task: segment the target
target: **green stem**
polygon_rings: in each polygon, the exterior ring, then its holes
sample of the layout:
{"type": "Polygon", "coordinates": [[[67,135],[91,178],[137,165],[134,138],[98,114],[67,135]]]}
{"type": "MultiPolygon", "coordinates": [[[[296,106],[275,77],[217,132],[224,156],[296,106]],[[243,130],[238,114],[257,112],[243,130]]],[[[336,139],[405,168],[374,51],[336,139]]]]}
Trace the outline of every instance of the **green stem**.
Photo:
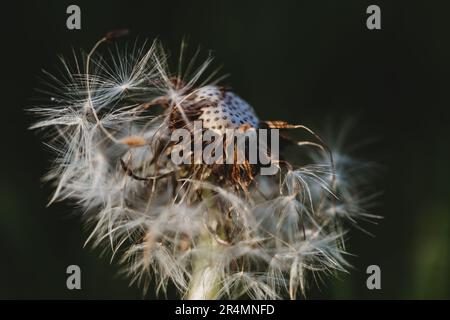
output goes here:
{"type": "Polygon", "coordinates": [[[189,300],[209,300],[217,298],[218,284],[219,277],[217,270],[214,265],[213,255],[209,254],[213,251],[218,249],[210,235],[208,234],[202,238],[199,244],[199,250],[194,259],[193,268],[193,275],[190,283],[190,287],[186,297],[189,300]]]}
{"type": "MultiPolygon", "coordinates": [[[[198,249],[193,258],[192,269],[193,267],[192,277],[186,298],[189,300],[204,300],[215,299],[217,298],[219,278],[219,273],[216,267],[215,257],[217,257],[217,250],[221,250],[218,244],[209,232],[206,229],[201,236],[197,245],[197,249],[198,249]]],[[[205,189],[202,193],[203,198],[208,208],[208,216],[214,216],[220,213],[214,201],[210,190],[205,189]]]]}

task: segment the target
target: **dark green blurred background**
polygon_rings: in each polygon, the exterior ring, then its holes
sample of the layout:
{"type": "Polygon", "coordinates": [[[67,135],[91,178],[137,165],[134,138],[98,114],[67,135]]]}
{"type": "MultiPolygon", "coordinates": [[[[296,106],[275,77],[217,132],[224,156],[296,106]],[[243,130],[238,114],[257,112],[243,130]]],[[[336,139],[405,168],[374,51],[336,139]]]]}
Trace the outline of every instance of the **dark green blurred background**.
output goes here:
{"type": "Polygon", "coordinates": [[[374,187],[384,192],[373,212],[385,217],[378,226],[365,226],[377,236],[370,237],[356,230],[349,234],[348,250],[356,255],[350,259],[355,269],[311,291],[307,298],[450,298],[449,243],[450,205],[449,168],[450,158],[448,96],[450,57],[449,6],[443,1],[272,1],[127,1],[16,1],[2,2],[1,73],[2,85],[1,120],[0,241],[0,298],[142,298],[141,291],[119,275],[116,264],[110,265],[108,256],[99,259],[99,252],[82,247],[87,235],[73,209],[64,203],[45,208],[52,189],[42,184],[40,178],[48,168],[50,156],[37,136],[26,128],[34,121],[23,109],[31,105],[41,68],[53,70],[57,54],[70,54],[71,47],[88,49],[108,31],[124,27],[131,29],[130,39],[159,37],[166,46],[176,51],[183,36],[189,36],[190,43],[213,50],[218,60],[232,76],[225,81],[254,106],[261,118],[300,122],[320,132],[324,129],[327,118],[337,125],[349,117],[356,118],[355,125],[348,135],[349,145],[373,137],[377,141],[354,151],[352,155],[377,162],[382,167],[375,172],[374,187]],[[382,10],[382,31],[370,31],[365,27],[366,9],[369,4],[379,4],[382,10]],[[66,30],[66,7],[74,2],[82,9],[82,31],[66,30]],[[82,291],[66,290],[66,266],[76,264],[82,268],[82,291]],[[378,264],[382,271],[382,290],[369,291],[366,287],[366,266],[378,264]]]}

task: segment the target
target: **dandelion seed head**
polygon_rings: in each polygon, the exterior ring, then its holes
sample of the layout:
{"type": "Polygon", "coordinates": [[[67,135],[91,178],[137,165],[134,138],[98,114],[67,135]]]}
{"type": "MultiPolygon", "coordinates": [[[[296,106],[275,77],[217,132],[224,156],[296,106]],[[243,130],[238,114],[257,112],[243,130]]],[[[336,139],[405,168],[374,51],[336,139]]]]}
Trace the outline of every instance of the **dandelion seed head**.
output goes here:
{"type": "Polygon", "coordinates": [[[155,290],[164,292],[169,281],[174,284],[183,298],[236,298],[244,296],[257,299],[294,298],[306,292],[308,274],[334,273],[346,269],[344,238],[346,220],[355,225],[359,218],[373,218],[364,210],[371,197],[363,197],[356,191],[365,179],[355,179],[357,172],[348,173],[350,158],[340,155],[330,156],[322,139],[307,127],[290,125],[280,121],[261,121],[252,107],[235,93],[222,86],[208,74],[212,58],[208,58],[196,67],[193,59],[183,68],[183,58],[175,73],[169,66],[168,55],[156,41],[147,47],[134,44],[123,49],[116,47],[103,54],[93,50],[87,54],[75,55],[72,64],[62,58],[62,74],[57,76],[46,73],[48,80],[44,93],[49,96],[46,102],[31,109],[40,119],[32,128],[45,132],[48,139],[47,145],[56,154],[46,179],[55,183],[55,192],[51,201],[72,200],[83,209],[85,219],[91,230],[86,242],[104,248],[120,259],[132,283],[139,283],[147,290],[152,279],[156,285],[155,290]],[[171,132],[179,128],[187,128],[196,120],[202,121],[205,128],[223,134],[225,129],[275,127],[285,131],[305,130],[314,141],[297,141],[281,136],[283,144],[296,146],[299,158],[308,164],[297,165],[297,159],[283,154],[277,165],[280,171],[272,176],[258,175],[253,165],[177,165],[170,160],[171,132]]]}

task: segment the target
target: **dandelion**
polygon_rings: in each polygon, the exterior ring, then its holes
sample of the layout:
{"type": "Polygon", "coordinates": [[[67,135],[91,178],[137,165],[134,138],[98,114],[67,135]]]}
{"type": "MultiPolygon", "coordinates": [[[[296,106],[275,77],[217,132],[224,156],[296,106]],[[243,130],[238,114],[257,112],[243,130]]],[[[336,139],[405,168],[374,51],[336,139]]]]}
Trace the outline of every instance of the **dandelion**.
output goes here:
{"type": "Polygon", "coordinates": [[[120,33],[110,33],[98,42],[88,54],[75,55],[72,63],[62,59],[63,72],[60,77],[48,74],[47,102],[32,109],[41,119],[31,128],[45,131],[50,147],[56,155],[46,179],[55,183],[55,192],[50,202],[68,199],[80,207],[91,230],[87,243],[112,250],[112,258],[118,256],[132,282],[140,283],[146,291],[152,279],[156,285],[156,291],[165,291],[168,283],[175,285],[181,297],[187,299],[249,298],[260,299],[296,298],[307,290],[308,277],[347,270],[344,240],[346,221],[357,224],[359,218],[373,218],[364,209],[360,183],[364,180],[346,176],[348,158],[336,155],[321,137],[303,125],[292,125],[282,121],[262,121],[250,105],[228,88],[220,85],[215,71],[208,74],[212,61],[210,56],[202,64],[196,64],[197,52],[184,69],[184,43],[176,71],[170,69],[168,55],[157,40],[149,46],[135,44],[122,50],[117,46],[100,54],[103,44],[120,33]],[[184,129],[193,134],[195,121],[201,121],[204,130],[212,130],[218,136],[224,136],[227,128],[247,132],[263,128],[280,131],[281,157],[272,159],[277,169],[274,175],[262,175],[259,170],[261,166],[248,161],[227,163],[175,163],[171,156],[178,143],[170,138],[175,130],[184,129]],[[310,139],[298,140],[291,137],[296,130],[308,135],[310,139]]]}

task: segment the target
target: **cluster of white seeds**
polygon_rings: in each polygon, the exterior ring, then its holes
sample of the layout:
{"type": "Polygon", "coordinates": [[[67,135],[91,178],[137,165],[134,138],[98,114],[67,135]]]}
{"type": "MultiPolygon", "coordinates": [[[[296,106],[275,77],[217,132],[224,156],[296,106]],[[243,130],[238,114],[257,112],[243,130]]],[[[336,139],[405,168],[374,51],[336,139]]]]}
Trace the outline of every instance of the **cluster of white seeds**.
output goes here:
{"type": "MultiPolygon", "coordinates": [[[[51,105],[44,104],[33,109],[42,119],[32,128],[45,128],[47,133],[55,133],[49,143],[57,156],[46,179],[55,181],[56,190],[52,201],[70,199],[80,207],[93,227],[87,242],[110,245],[113,257],[120,251],[124,252],[122,259],[133,282],[142,281],[147,288],[149,279],[155,279],[155,290],[165,290],[170,279],[183,299],[240,298],[244,295],[252,299],[298,298],[297,290],[305,291],[307,273],[311,271],[315,279],[319,271],[331,273],[346,269],[344,238],[346,221],[356,224],[356,218],[375,218],[362,208],[370,198],[360,184],[366,180],[356,174],[355,167],[368,168],[344,156],[328,154],[321,138],[304,126],[288,126],[311,134],[307,140],[298,141],[298,153],[281,154],[283,162],[271,158],[279,168],[276,175],[250,175],[256,166],[204,165],[175,165],[167,148],[161,149],[177,128],[201,119],[204,128],[223,136],[227,129],[257,129],[261,124],[252,106],[228,89],[216,85],[217,81],[204,85],[210,77],[203,74],[212,60],[206,60],[193,75],[185,78],[180,65],[178,78],[174,78],[167,62],[168,56],[156,40],[149,50],[109,51],[109,55],[92,55],[100,43],[110,39],[114,33],[100,40],[83,60],[85,67],[77,57],[72,67],[63,60],[63,78],[50,77],[48,90],[54,97],[51,105]],[[154,117],[142,111],[159,102],[161,106],[154,117]]],[[[262,147],[257,143],[258,156],[262,147]]]]}

